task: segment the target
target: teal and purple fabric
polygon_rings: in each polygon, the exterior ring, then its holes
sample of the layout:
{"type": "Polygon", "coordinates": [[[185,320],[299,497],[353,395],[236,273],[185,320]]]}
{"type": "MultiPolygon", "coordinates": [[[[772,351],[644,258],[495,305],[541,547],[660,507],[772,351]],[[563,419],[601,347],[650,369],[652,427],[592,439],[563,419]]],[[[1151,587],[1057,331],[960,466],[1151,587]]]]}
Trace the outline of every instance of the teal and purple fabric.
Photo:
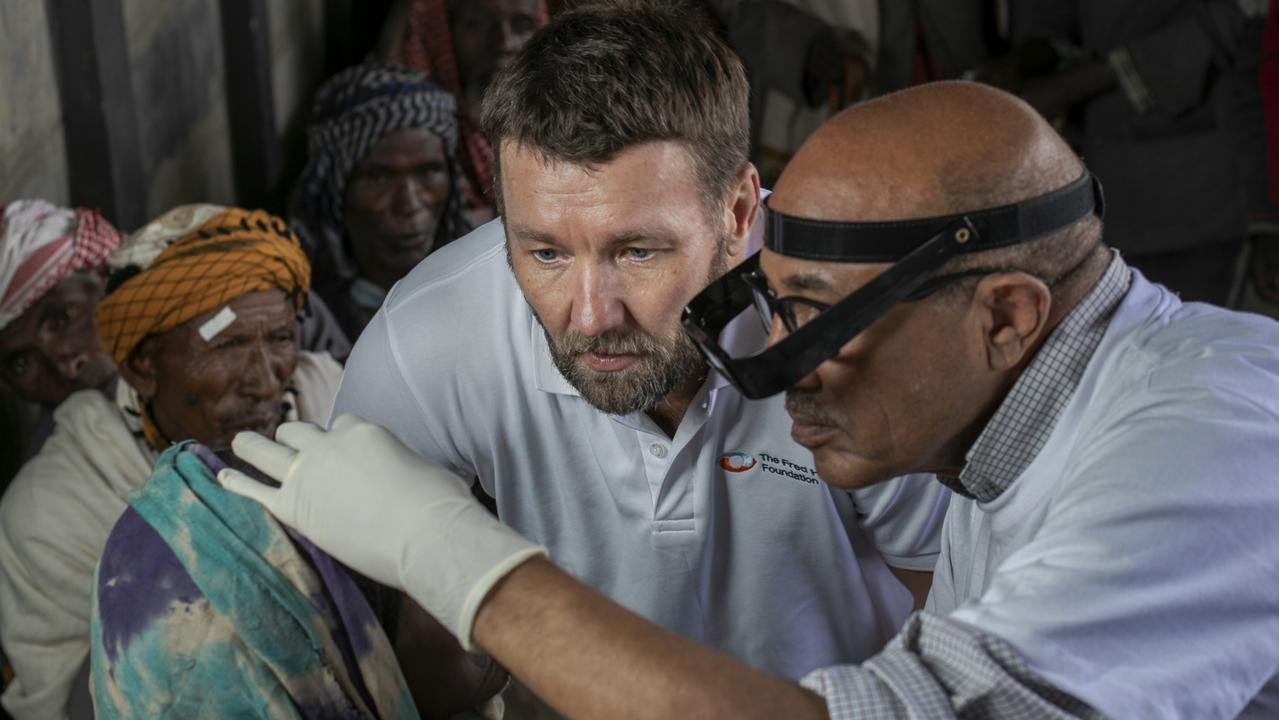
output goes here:
{"type": "Polygon", "coordinates": [[[354,581],[340,565],[305,540],[289,533],[254,502],[223,490],[215,479],[222,460],[202,446],[184,442],[161,455],[151,479],[129,495],[130,506],[109,537],[96,575],[91,631],[92,690],[97,718],[192,718],[405,719],[419,717],[388,640],[354,581]]]}

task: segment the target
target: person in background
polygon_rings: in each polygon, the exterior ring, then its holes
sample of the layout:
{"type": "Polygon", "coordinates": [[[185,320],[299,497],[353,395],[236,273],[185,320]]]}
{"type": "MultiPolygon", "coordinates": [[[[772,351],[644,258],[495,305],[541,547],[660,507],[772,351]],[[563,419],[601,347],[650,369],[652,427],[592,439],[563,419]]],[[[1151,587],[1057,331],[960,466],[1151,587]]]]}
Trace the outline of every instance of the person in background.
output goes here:
{"type": "MultiPolygon", "coordinates": [[[[40,199],[15,200],[0,208],[0,396],[0,495],[23,464],[39,450],[53,429],[53,410],[73,392],[83,389],[107,390],[114,382],[117,370],[103,348],[93,325],[93,311],[105,288],[106,261],[122,240],[122,235],[95,211],[59,207],[40,199]]],[[[12,668],[0,647],[0,691],[12,680],[12,668]]]]}
{"type": "Polygon", "coordinates": [[[1249,278],[1259,299],[1267,305],[1265,309],[1271,316],[1279,314],[1279,2],[1270,0],[1263,31],[1262,55],[1258,75],[1260,83],[1265,131],[1267,177],[1265,184],[1266,195],[1264,209],[1255,215],[1250,225],[1249,278]]]}
{"type": "Polygon", "coordinates": [[[760,169],[762,183],[769,188],[803,140],[829,117],[854,102],[921,83],[958,77],[967,69],[1003,51],[1007,29],[995,0],[867,0],[828,2],[816,0],[703,0],[724,30],[728,42],[745,63],[751,82],[752,160],[760,169]]]}
{"type": "Polygon", "coordinates": [[[116,367],[104,349],[93,323],[93,312],[105,289],[107,260],[123,240],[122,235],[97,212],[82,208],[63,208],[39,199],[16,200],[0,208],[0,390],[38,407],[39,416],[20,455],[23,461],[35,454],[53,429],[52,411],[75,391],[89,389],[107,392],[115,385],[116,367]]]}
{"type": "Polygon", "coordinates": [[[871,67],[872,50],[864,37],[854,29],[832,25],[816,15],[792,3],[779,0],[705,0],[704,5],[724,34],[726,40],[745,65],[751,85],[751,160],[760,169],[762,185],[770,188],[798,143],[777,143],[778,138],[791,139],[778,125],[792,126],[806,118],[794,114],[784,122],[783,106],[806,111],[820,109],[819,120],[862,98],[871,67]]]}
{"type": "Polygon", "coordinates": [[[877,96],[929,82],[960,78],[966,71],[1006,52],[1009,27],[1007,0],[879,0],[878,44],[870,86],[871,94],[877,96]]]}
{"type": "Polygon", "coordinates": [[[1062,127],[1063,133],[1105,185],[1113,211],[1107,222],[1107,240],[1148,276],[1181,294],[1183,298],[1231,306],[1237,299],[1241,280],[1238,267],[1250,223],[1267,204],[1264,123],[1258,76],[1264,3],[1256,0],[1198,0],[1190,2],[1153,3],[1136,0],[1047,0],[1015,4],[1011,18],[1014,49],[1006,56],[973,70],[968,77],[1013,91],[1062,127]]]}
{"type": "Polygon", "coordinates": [[[283,221],[259,211],[184,205],[137,231],[111,256],[111,278],[93,316],[109,361],[119,368],[120,376],[106,391],[94,387],[73,393],[54,411],[55,429],[40,451],[22,468],[0,503],[0,639],[16,673],[0,701],[19,720],[59,717],[87,701],[91,578],[109,532],[126,507],[126,496],[149,477],[158,455],[174,442],[192,438],[212,448],[224,448],[237,431],[251,428],[268,433],[286,419],[324,420],[330,409],[342,370],[329,356],[299,351],[297,314],[309,285],[310,269],[299,242],[283,221]]]}
{"type": "Polygon", "coordinates": [[[508,64],[514,55],[547,20],[547,9],[543,0],[401,0],[390,11],[377,55],[384,61],[425,73],[457,99],[456,115],[460,133],[461,150],[459,154],[465,182],[461,183],[471,223],[476,226],[491,219],[495,211],[492,194],[494,151],[480,129],[478,115],[482,97],[496,71],[508,64]]]}
{"type": "Polygon", "coordinates": [[[365,63],[342,71],[324,83],[316,93],[308,136],[309,159],[302,173],[293,210],[293,224],[308,244],[315,268],[315,290],[331,310],[347,337],[354,341],[380,306],[390,287],[433,250],[470,231],[459,185],[462,173],[457,158],[458,129],[453,96],[414,71],[365,63]]]}

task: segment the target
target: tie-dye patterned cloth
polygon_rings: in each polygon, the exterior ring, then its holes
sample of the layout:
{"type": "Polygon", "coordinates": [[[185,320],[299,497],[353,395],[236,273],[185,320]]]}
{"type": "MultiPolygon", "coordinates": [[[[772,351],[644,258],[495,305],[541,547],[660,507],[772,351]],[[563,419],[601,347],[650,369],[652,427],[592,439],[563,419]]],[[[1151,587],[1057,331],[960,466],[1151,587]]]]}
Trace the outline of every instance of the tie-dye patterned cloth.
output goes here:
{"type": "Polygon", "coordinates": [[[290,535],[257,504],[221,489],[214,476],[225,465],[202,445],[186,443],[169,448],[159,459],[151,479],[129,495],[130,507],[112,531],[97,570],[91,628],[92,687],[97,718],[339,718],[388,720],[419,717],[388,640],[352,579],[337,563],[303,539],[290,535]]]}

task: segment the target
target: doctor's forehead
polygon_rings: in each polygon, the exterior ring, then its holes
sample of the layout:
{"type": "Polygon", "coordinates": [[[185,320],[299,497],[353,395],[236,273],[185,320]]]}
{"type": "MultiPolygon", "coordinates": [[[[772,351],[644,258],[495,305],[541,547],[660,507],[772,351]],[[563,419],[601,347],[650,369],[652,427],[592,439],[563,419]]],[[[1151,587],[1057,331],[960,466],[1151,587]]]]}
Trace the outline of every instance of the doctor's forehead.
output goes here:
{"type": "Polygon", "coordinates": [[[779,295],[798,295],[817,298],[827,298],[844,295],[869,281],[889,267],[886,263],[868,263],[826,262],[789,257],[764,249],[760,257],[760,269],[768,280],[770,288],[779,295]]]}
{"type": "MultiPolygon", "coordinates": [[[[1022,100],[988,86],[963,82],[944,82],[928,84],[858,104],[831,119],[805,140],[780,177],[769,205],[789,214],[823,220],[886,221],[925,217],[957,211],[953,202],[987,186],[1003,187],[1000,178],[1014,179],[1039,174],[1074,155],[1047,122],[1022,100]]],[[[1049,188],[1063,184],[1050,178],[1049,188]]]]}

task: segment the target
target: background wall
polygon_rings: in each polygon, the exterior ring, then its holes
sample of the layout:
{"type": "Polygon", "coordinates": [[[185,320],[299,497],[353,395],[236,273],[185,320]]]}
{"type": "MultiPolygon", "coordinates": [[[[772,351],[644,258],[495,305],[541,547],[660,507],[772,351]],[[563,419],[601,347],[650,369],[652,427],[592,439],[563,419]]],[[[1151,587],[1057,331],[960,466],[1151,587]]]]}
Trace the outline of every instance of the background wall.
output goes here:
{"type": "Polygon", "coordinates": [[[347,0],[240,0],[231,3],[200,0],[5,0],[0,3],[0,203],[23,197],[41,197],[60,204],[83,204],[96,207],[127,231],[176,205],[194,202],[256,205],[283,213],[289,185],[305,158],[305,125],[312,92],[325,76],[353,61],[350,37],[332,37],[343,28],[343,16],[358,12],[347,0]],[[68,157],[83,158],[69,134],[84,133],[85,113],[69,126],[62,116],[70,91],[98,110],[110,138],[106,154],[92,162],[73,161],[76,176],[68,172],[68,157]],[[244,188],[237,182],[236,161],[270,160],[244,169],[264,187],[244,188]],[[87,189],[86,180],[112,185],[117,197],[87,189]],[[97,83],[105,90],[101,99],[84,98],[84,89],[97,83]],[[236,75],[229,74],[228,53],[237,53],[236,75]],[[120,178],[141,178],[120,188],[120,178]],[[252,122],[265,123],[254,135],[252,122]]]}
{"type": "Polygon", "coordinates": [[[0,2],[0,199],[42,197],[57,203],[67,203],[68,191],[60,105],[56,89],[56,78],[44,3],[20,0],[16,2],[0,2]]]}
{"type": "Polygon", "coordinates": [[[231,160],[231,139],[226,107],[219,4],[200,0],[122,0],[133,96],[143,171],[146,181],[146,217],[154,217],[176,205],[194,201],[233,204],[235,199],[231,160]]]}

